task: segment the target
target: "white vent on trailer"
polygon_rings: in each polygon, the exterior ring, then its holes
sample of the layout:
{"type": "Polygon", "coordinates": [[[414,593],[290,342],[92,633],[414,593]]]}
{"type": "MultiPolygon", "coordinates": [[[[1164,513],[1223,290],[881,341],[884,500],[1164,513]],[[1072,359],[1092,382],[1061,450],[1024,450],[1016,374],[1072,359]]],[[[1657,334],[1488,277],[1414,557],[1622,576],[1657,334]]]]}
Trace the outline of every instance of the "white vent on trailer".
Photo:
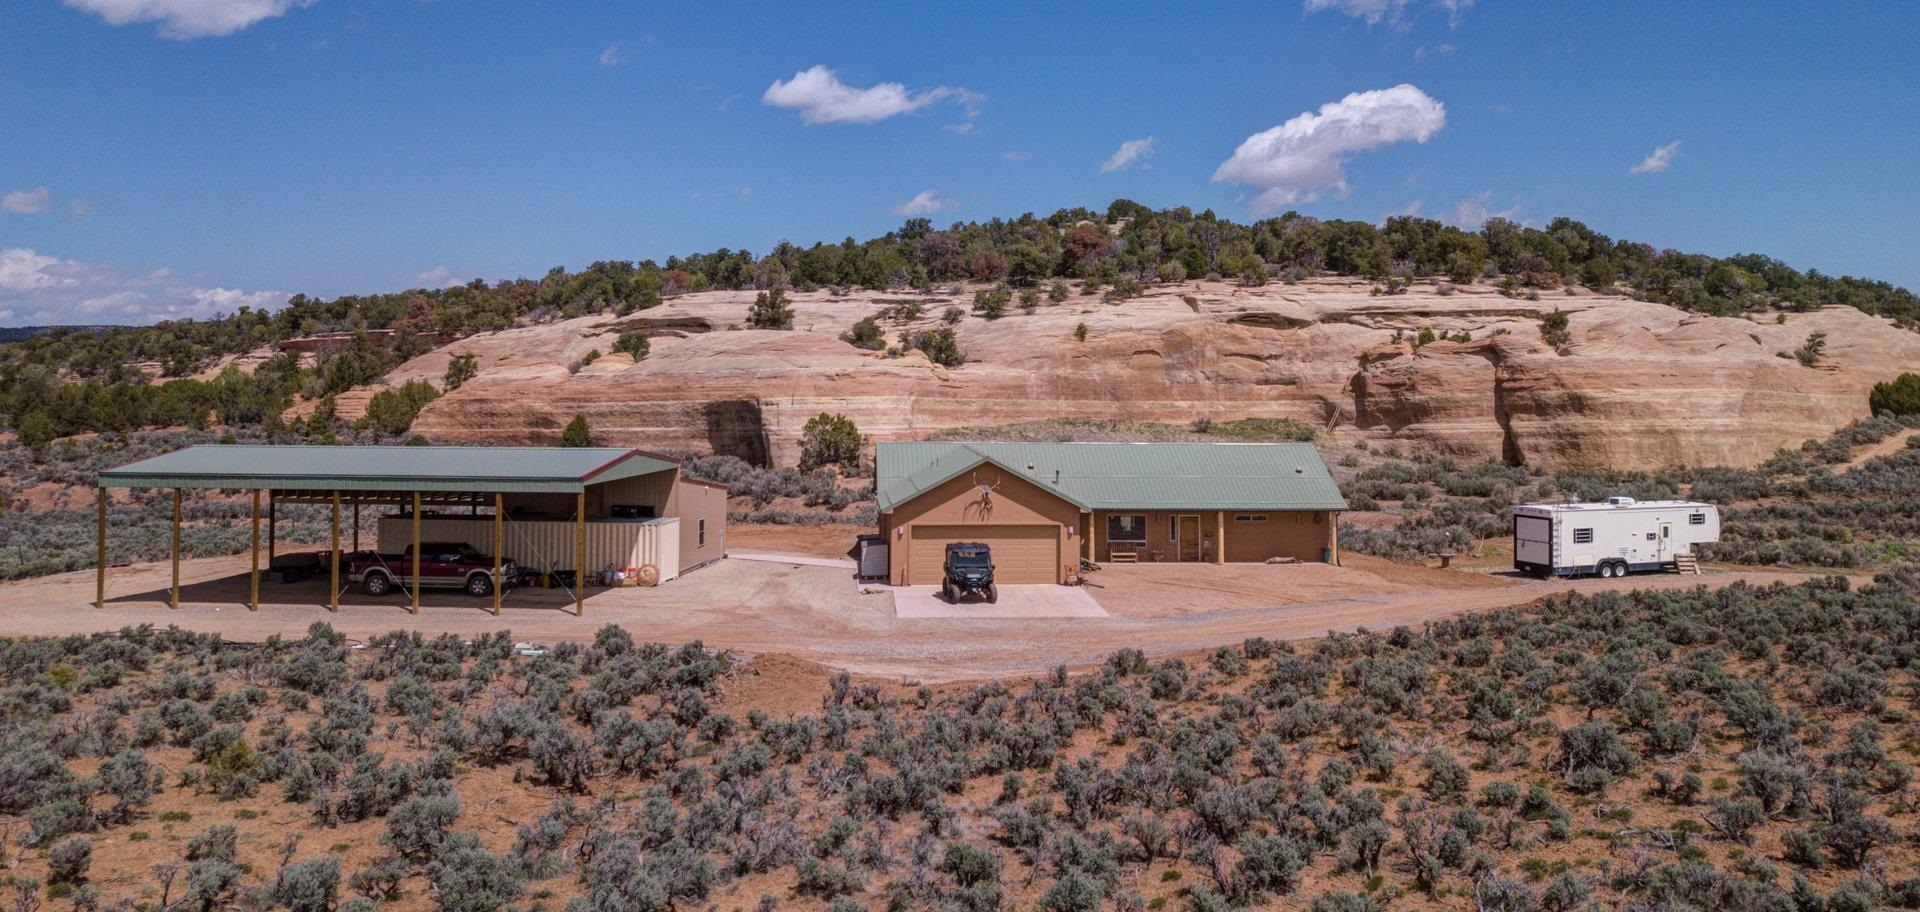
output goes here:
{"type": "Polygon", "coordinates": [[[1607,499],[1607,504],[1611,506],[1629,506],[1636,503],[1634,498],[1626,496],[1612,496],[1607,499]]]}

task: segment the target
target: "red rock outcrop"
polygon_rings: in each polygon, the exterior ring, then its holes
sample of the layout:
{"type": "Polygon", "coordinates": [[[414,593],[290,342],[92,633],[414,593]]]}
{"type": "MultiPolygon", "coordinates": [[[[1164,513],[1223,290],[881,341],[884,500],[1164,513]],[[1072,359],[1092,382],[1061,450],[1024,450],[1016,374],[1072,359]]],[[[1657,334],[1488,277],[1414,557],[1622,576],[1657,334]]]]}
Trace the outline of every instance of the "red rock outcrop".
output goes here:
{"type": "MultiPolygon", "coordinates": [[[[1856,310],[1840,308],[1784,316],[1708,317],[1618,297],[1554,292],[1537,301],[1508,299],[1480,286],[1442,296],[1430,285],[1399,296],[1372,296],[1364,282],[1318,281],[1253,289],[1215,283],[1156,287],[1146,296],[1110,306],[1086,295],[990,321],[969,314],[953,328],[968,363],[943,369],[915,351],[898,357],[856,349],[838,337],[856,321],[902,299],[898,294],[796,294],[794,331],[741,330],[752,292],[715,292],[684,296],[629,318],[588,317],[472,337],[411,361],[393,379],[439,378],[454,352],[478,355],[480,375],[426,407],[415,428],[434,437],[499,443],[552,441],[575,412],[586,413],[598,439],[617,445],[733,453],[786,466],[796,459],[800,427],[820,411],[845,413],[873,440],[912,439],[939,430],[1056,418],[1109,418],[1184,424],[1199,418],[1291,418],[1322,427],[1333,437],[1539,465],[1634,468],[1749,463],[1863,416],[1871,384],[1920,367],[1920,337],[1856,310]],[[591,350],[609,351],[616,334],[637,327],[653,334],[651,356],[637,363],[612,353],[574,370],[591,350]],[[1542,341],[1539,316],[1556,309],[1568,313],[1571,339],[1563,355],[1542,341]],[[1813,331],[1826,333],[1826,353],[1810,368],[1789,356],[1813,331]],[[1438,340],[1416,345],[1424,328],[1438,340]]],[[[966,306],[971,294],[921,298],[921,318],[883,323],[890,335],[938,326],[946,306],[966,306]]]]}

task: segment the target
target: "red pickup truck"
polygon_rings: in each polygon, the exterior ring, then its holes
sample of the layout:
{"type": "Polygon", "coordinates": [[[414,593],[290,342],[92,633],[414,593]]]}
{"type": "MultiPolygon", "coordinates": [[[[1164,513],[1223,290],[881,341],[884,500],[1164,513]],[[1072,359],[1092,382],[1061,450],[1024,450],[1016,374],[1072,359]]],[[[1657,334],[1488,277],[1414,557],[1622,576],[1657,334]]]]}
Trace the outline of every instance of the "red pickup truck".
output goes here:
{"type": "MultiPolygon", "coordinates": [[[[499,581],[494,578],[493,558],[463,543],[429,543],[421,544],[420,583],[421,588],[459,588],[473,596],[482,597],[492,595],[497,584],[510,589],[520,573],[511,561],[502,561],[499,581]]],[[[413,546],[398,554],[383,554],[371,551],[355,552],[345,555],[345,569],[351,581],[360,585],[367,595],[382,596],[406,586],[413,574],[413,546]]]]}

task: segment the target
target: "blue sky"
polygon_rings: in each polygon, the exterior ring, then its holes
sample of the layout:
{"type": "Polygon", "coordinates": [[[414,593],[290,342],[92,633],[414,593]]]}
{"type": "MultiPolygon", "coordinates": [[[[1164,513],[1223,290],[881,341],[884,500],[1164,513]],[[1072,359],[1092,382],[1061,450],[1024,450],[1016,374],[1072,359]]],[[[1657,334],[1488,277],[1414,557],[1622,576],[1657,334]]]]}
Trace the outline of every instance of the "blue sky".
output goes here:
{"type": "Polygon", "coordinates": [[[765,5],[375,0],[14,0],[0,18],[0,324],[133,321],[273,304],[293,292],[332,296],[703,250],[872,237],[917,212],[944,223],[1133,198],[1152,206],[1191,205],[1244,221],[1277,208],[1374,221],[1404,211],[1470,224],[1490,213],[1538,223],[1567,214],[1611,235],[1708,253],[1766,252],[1796,265],[1920,286],[1920,64],[1920,5],[1566,4],[1452,0],[1306,0],[1305,4],[1079,4],[765,5]],[[1243,141],[1273,129],[1277,141],[1236,158],[1243,141]]]}

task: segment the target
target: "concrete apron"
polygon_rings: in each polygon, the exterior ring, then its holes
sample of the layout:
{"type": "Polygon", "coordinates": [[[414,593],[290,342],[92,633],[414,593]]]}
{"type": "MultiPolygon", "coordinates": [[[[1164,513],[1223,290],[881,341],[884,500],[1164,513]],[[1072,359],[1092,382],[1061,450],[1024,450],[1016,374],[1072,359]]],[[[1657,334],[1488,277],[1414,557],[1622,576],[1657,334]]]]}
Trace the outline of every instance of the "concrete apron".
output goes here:
{"type": "Polygon", "coordinates": [[[869,585],[868,589],[882,589],[892,593],[896,616],[901,619],[969,618],[990,619],[1104,618],[1110,616],[1084,588],[1075,586],[1045,585],[1004,585],[999,587],[995,604],[972,598],[962,598],[958,604],[947,603],[936,586],[881,587],[869,585]]]}

